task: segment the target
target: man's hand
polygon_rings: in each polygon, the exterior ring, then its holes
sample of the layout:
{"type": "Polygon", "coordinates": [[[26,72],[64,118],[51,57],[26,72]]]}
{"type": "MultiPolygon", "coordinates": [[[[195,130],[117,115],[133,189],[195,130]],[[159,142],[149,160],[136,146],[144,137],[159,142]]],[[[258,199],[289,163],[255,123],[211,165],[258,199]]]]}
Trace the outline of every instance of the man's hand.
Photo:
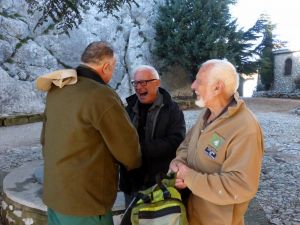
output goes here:
{"type": "Polygon", "coordinates": [[[182,162],[178,161],[174,160],[176,161],[172,161],[169,167],[169,169],[168,173],[173,173],[171,172],[176,173],[177,173],[178,169],[178,164],[182,162]]]}
{"type": "Polygon", "coordinates": [[[179,189],[183,189],[187,187],[187,185],[185,184],[183,179],[177,178],[176,177],[175,183],[175,187],[179,189]]]}
{"type": "Polygon", "coordinates": [[[168,170],[176,173],[176,176],[175,187],[179,189],[183,189],[187,187],[187,186],[184,182],[184,178],[186,174],[190,169],[189,167],[188,167],[183,163],[179,161],[174,161],[170,164],[170,169],[168,170]]]}
{"type": "Polygon", "coordinates": [[[178,169],[177,174],[177,178],[179,178],[184,179],[187,173],[191,170],[187,165],[182,163],[178,163],[177,165],[178,169]]]}

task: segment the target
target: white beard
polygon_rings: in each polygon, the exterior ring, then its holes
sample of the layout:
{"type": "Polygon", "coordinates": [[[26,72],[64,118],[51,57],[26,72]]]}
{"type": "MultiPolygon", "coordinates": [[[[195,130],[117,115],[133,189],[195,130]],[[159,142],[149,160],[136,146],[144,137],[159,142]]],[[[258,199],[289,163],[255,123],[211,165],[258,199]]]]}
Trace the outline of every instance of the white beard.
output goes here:
{"type": "Polygon", "coordinates": [[[205,102],[201,96],[200,100],[196,100],[195,103],[198,107],[202,108],[205,107],[205,102]]]}

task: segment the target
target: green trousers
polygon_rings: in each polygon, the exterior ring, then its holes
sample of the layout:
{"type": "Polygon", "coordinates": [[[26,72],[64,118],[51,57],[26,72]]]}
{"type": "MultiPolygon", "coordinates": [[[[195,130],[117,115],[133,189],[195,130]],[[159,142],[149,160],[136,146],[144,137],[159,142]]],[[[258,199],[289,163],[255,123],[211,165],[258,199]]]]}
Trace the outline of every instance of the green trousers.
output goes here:
{"type": "Polygon", "coordinates": [[[65,215],[57,212],[50,208],[48,208],[48,225],[111,225],[115,224],[113,222],[112,213],[110,212],[104,215],[94,216],[75,216],[65,215]]]}

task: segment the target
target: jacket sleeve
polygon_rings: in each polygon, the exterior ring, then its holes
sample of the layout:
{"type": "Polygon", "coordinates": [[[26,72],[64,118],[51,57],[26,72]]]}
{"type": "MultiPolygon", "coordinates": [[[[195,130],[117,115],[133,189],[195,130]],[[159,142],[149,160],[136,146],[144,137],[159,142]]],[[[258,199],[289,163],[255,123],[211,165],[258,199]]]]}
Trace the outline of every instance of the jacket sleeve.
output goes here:
{"type": "Polygon", "coordinates": [[[129,170],[139,167],[141,163],[141,155],[138,137],[136,130],[131,123],[124,108],[122,104],[116,101],[104,112],[99,120],[98,124],[98,128],[100,133],[114,158],[123,165],[129,170]]]}
{"type": "Polygon", "coordinates": [[[191,140],[192,136],[197,129],[199,129],[199,123],[202,123],[202,115],[200,114],[195,124],[189,129],[183,142],[181,143],[176,152],[176,158],[171,161],[180,161],[185,164],[187,164],[187,158],[188,154],[189,144],[191,140]]]}
{"type": "MultiPolygon", "coordinates": [[[[143,149],[143,154],[145,154],[145,158],[150,159],[168,156],[175,154],[176,149],[183,140],[185,136],[186,130],[185,122],[183,113],[182,112],[179,108],[177,104],[171,108],[171,109],[169,114],[170,118],[168,125],[166,134],[164,137],[160,138],[156,138],[148,142],[144,143],[142,147],[143,149]]],[[[159,123],[159,121],[156,122],[159,123]]]]}
{"type": "Polygon", "coordinates": [[[179,146],[176,152],[176,158],[171,161],[179,161],[185,164],[187,164],[188,147],[188,146],[191,136],[193,128],[191,128],[188,132],[184,140],[179,146]]]}
{"type": "Polygon", "coordinates": [[[224,205],[240,203],[250,200],[256,194],[259,182],[259,178],[263,154],[263,139],[261,131],[258,124],[258,129],[254,132],[240,135],[232,140],[228,147],[226,158],[221,169],[220,173],[208,174],[193,170],[189,171],[184,179],[189,189],[197,196],[218,205],[224,205]]]}

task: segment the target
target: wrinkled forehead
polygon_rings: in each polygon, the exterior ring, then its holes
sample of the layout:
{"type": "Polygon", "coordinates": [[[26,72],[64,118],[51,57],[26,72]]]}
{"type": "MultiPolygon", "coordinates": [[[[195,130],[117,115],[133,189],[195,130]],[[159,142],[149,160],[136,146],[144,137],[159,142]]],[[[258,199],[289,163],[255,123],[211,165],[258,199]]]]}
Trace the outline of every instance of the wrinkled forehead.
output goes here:
{"type": "Polygon", "coordinates": [[[207,64],[202,66],[201,66],[196,76],[197,81],[198,80],[201,80],[206,81],[210,75],[211,70],[213,66],[212,64],[207,64]]]}
{"type": "Polygon", "coordinates": [[[137,70],[134,75],[134,80],[144,80],[155,79],[155,77],[152,73],[151,70],[147,69],[139,69],[141,70],[137,70]]]}

